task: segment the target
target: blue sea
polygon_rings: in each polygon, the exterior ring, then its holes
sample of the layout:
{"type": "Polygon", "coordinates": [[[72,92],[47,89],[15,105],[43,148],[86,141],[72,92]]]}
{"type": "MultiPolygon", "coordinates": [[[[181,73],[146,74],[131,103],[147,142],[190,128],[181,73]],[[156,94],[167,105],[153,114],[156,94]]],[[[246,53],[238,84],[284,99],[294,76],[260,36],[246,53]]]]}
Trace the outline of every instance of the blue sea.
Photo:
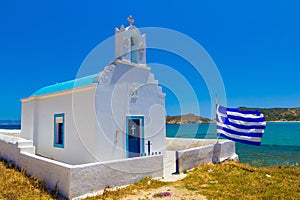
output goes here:
{"type": "MultiPolygon", "coordinates": [[[[266,128],[265,132],[262,139],[262,146],[254,146],[238,143],[236,143],[236,151],[239,156],[240,162],[250,164],[256,166],[271,166],[292,165],[297,166],[300,162],[300,123],[296,122],[268,122],[266,128]]],[[[216,137],[216,124],[185,124],[181,125],[167,125],[167,136],[170,137],[186,138],[215,139],[216,137]]]]}
{"type": "Polygon", "coordinates": [[[13,124],[15,125],[8,124],[2,125],[4,124],[0,125],[0,129],[4,129],[17,130],[21,129],[21,125],[13,124]]]}
{"type": "MultiPolygon", "coordinates": [[[[238,143],[236,143],[236,151],[239,156],[240,162],[250,164],[256,166],[265,166],[296,165],[300,164],[300,123],[296,122],[268,122],[266,128],[264,135],[262,139],[262,146],[254,146],[238,143]]],[[[216,139],[216,124],[193,124],[171,125],[168,124],[166,128],[167,130],[167,137],[189,138],[210,139],[216,139]]],[[[19,129],[22,127],[19,125],[0,125],[0,129],[19,129]]]]}

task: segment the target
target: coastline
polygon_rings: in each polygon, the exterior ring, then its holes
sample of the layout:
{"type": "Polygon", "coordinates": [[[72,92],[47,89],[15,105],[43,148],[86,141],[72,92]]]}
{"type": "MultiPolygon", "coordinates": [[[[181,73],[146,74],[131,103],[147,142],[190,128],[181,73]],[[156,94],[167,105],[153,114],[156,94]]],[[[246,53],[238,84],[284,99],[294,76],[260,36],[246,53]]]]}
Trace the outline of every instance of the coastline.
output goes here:
{"type": "Polygon", "coordinates": [[[299,123],[300,121],[265,121],[268,122],[272,122],[277,123],[284,122],[282,123],[288,122],[286,123],[295,122],[299,123]]]}
{"type": "MultiPolygon", "coordinates": [[[[172,125],[176,124],[174,125],[189,124],[214,124],[217,122],[209,122],[195,123],[184,123],[178,122],[180,123],[166,123],[166,125],[172,125]]],[[[300,121],[266,121],[267,123],[271,122],[272,123],[300,123],[300,121]]]]}

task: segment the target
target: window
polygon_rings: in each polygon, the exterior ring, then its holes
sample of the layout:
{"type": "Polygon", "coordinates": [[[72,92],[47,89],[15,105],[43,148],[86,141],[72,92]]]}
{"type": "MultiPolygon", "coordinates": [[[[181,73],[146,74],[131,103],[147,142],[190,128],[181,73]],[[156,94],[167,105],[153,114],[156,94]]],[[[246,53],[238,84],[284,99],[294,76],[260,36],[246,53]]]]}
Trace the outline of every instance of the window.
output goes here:
{"type": "Polygon", "coordinates": [[[64,148],[64,114],[55,114],[54,117],[54,147],[63,148],[64,148]]]}

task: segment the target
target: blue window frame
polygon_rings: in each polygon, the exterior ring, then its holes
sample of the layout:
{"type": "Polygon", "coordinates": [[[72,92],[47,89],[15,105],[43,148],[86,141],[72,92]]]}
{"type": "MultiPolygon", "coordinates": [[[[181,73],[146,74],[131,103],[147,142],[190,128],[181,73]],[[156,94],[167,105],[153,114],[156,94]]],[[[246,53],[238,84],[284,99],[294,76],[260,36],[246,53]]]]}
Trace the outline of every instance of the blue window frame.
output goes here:
{"type": "Polygon", "coordinates": [[[54,117],[54,147],[60,148],[64,148],[64,115],[63,113],[61,114],[55,114],[54,117]]]}

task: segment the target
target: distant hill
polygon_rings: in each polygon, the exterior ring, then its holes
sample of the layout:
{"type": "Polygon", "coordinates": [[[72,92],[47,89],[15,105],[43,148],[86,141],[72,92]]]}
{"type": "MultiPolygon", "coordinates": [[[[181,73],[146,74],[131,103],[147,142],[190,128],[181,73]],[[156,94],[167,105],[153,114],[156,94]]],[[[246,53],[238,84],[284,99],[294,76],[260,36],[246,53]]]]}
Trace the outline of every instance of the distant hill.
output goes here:
{"type": "Polygon", "coordinates": [[[208,123],[212,122],[212,120],[198,116],[194,114],[185,114],[187,115],[177,116],[167,116],[166,119],[166,123],[169,124],[193,124],[208,123]]]}
{"type": "Polygon", "coordinates": [[[267,121],[300,121],[300,107],[296,108],[255,108],[239,107],[240,110],[258,110],[262,113],[263,113],[266,120],[267,121]]]}
{"type": "MultiPolygon", "coordinates": [[[[262,114],[263,112],[266,121],[300,121],[300,107],[296,108],[256,108],[240,107],[237,109],[244,110],[259,110],[262,114]]],[[[167,116],[166,119],[166,123],[169,124],[194,124],[207,123],[211,123],[215,121],[210,119],[201,117],[194,114],[186,114],[188,115],[176,116],[167,116]]]]}

